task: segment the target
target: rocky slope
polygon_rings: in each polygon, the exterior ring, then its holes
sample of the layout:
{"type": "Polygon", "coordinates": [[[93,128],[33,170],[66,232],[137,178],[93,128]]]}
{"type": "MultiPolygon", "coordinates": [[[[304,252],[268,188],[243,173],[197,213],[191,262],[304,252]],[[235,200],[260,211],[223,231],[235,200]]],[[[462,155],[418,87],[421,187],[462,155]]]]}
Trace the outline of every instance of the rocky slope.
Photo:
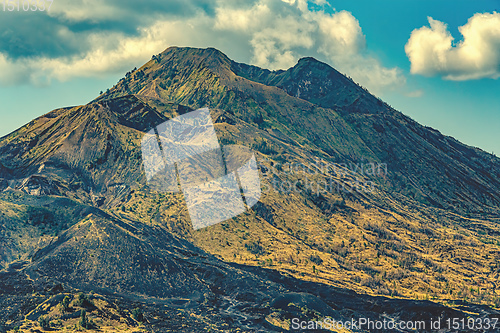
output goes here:
{"type": "Polygon", "coordinates": [[[61,321],[59,328],[78,323],[59,306],[65,295],[73,299],[80,289],[95,296],[95,306],[88,309],[95,320],[102,320],[100,328],[122,322],[125,330],[139,323],[130,313],[137,305],[145,310],[145,329],[176,330],[184,321],[168,319],[180,309],[189,318],[187,332],[210,326],[213,330],[278,331],[289,328],[292,316],[320,318],[329,315],[345,319],[351,315],[381,318],[384,311],[394,317],[412,319],[423,306],[430,316],[464,316],[463,302],[476,303],[467,310],[482,316],[498,313],[488,306],[500,306],[497,282],[500,271],[500,226],[500,159],[475,148],[469,147],[409,119],[327,65],[307,57],[288,70],[274,72],[234,62],[215,49],[169,48],[139,69],[130,72],[112,88],[87,105],[55,110],[0,139],[0,252],[2,302],[16,305],[3,308],[1,327],[12,328],[17,325],[32,330],[40,315],[61,321]],[[146,131],[163,121],[207,105],[210,109],[220,143],[245,145],[256,151],[263,192],[260,202],[248,212],[220,224],[194,231],[182,195],[159,193],[147,187],[142,163],[140,143],[146,131]],[[422,300],[430,298],[456,310],[422,300]],[[158,312],[156,304],[164,306],[166,312],[158,312]],[[34,310],[43,302],[43,311],[34,310]]]}

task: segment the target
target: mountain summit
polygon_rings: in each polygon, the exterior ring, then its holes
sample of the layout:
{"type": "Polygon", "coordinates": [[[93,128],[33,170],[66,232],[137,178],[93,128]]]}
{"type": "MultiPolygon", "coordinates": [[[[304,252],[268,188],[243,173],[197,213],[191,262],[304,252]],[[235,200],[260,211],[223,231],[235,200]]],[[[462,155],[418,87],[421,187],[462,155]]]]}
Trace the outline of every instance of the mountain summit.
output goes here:
{"type": "Polygon", "coordinates": [[[360,163],[364,160],[372,160],[386,164],[391,175],[385,184],[389,191],[401,193],[424,204],[465,214],[498,216],[500,201],[500,168],[499,159],[477,148],[470,147],[442,134],[436,130],[420,125],[408,117],[395,110],[328,65],[312,58],[303,58],[293,67],[287,70],[270,71],[232,61],[219,51],[212,49],[169,48],[141,68],[127,76],[108,92],[98,99],[114,98],[131,94],[139,94],[197,108],[205,106],[235,111],[236,115],[249,122],[258,114],[269,118],[266,123],[286,128],[290,135],[300,135],[316,148],[324,152],[322,156],[336,163],[360,163]]]}
{"type": "Polygon", "coordinates": [[[0,139],[0,291],[0,315],[0,329],[22,325],[27,332],[40,317],[74,325],[78,319],[70,314],[83,309],[109,327],[121,322],[132,328],[141,317],[147,329],[183,329],[185,323],[193,331],[204,331],[207,326],[221,330],[282,331],[290,329],[290,319],[303,314],[345,318],[355,315],[377,319],[387,315],[408,321],[424,310],[429,317],[466,316],[464,311],[494,313],[488,306],[499,306],[497,284],[500,256],[500,159],[413,121],[325,63],[305,57],[289,70],[271,71],[233,61],[216,49],[170,48],[155,56],[141,68],[130,71],[113,87],[86,105],[53,110],[0,139]],[[250,210],[223,223],[193,231],[183,194],[160,193],[148,187],[142,161],[141,141],[148,131],[163,122],[202,107],[209,107],[220,144],[239,144],[255,151],[262,184],[262,199],[250,210]],[[79,291],[94,298],[93,307],[85,297],[77,298],[79,291]],[[461,306],[451,310],[449,300],[460,302],[461,306]],[[186,313],[187,323],[177,318],[179,311],[186,313]],[[72,305],[61,305],[67,295],[72,305]],[[432,299],[448,307],[423,300],[432,299]]]}

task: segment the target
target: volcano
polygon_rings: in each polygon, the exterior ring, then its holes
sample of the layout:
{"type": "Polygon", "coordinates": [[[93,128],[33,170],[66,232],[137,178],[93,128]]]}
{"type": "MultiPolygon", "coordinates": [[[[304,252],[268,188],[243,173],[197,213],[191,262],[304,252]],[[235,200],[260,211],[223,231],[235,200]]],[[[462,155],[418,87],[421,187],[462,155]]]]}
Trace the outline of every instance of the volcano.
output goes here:
{"type": "Polygon", "coordinates": [[[360,318],[406,320],[465,317],[472,311],[484,317],[499,315],[498,279],[500,271],[500,159],[415,122],[325,63],[305,57],[289,70],[271,71],[233,61],[218,50],[172,47],[157,55],[140,68],[127,73],[116,85],[86,105],[55,109],[0,139],[0,332],[20,327],[23,332],[35,331],[41,318],[51,320],[53,329],[77,326],[81,309],[85,309],[94,326],[103,330],[117,326],[130,333],[139,325],[149,332],[256,331],[278,332],[292,330],[292,318],[360,318]],[[162,123],[201,108],[208,108],[220,144],[245,146],[255,152],[262,192],[259,202],[244,213],[217,224],[194,231],[183,193],[163,193],[148,186],[140,145],[146,133],[162,123]],[[61,305],[67,296],[70,306],[61,305]]]}

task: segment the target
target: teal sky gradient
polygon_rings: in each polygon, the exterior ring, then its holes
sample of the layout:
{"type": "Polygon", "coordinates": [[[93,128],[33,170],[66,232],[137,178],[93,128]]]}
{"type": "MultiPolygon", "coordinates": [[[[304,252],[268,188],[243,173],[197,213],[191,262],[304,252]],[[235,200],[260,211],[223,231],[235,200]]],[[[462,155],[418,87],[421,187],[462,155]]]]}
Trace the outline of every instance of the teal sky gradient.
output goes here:
{"type": "Polygon", "coordinates": [[[385,66],[397,66],[403,70],[407,79],[407,86],[410,91],[423,90],[422,97],[408,97],[397,91],[384,92],[378,95],[390,105],[424,125],[430,126],[467,144],[500,155],[500,80],[485,79],[462,81],[451,81],[435,77],[431,78],[410,74],[410,63],[405,53],[404,47],[413,30],[428,25],[427,16],[446,23],[456,42],[462,39],[458,27],[464,25],[474,13],[500,11],[500,1],[489,0],[473,1],[462,0],[456,1],[445,0],[435,1],[424,0],[412,1],[383,0],[379,1],[354,1],[338,0],[331,3],[336,10],[348,10],[358,19],[366,37],[368,49],[375,53],[385,66]]]}

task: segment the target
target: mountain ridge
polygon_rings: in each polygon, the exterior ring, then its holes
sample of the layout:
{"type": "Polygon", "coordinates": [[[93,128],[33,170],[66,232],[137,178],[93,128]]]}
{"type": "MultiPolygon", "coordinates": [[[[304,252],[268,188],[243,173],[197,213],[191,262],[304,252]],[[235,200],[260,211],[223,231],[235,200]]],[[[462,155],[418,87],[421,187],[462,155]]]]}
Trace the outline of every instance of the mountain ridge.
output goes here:
{"type": "MultiPolygon", "coordinates": [[[[210,69],[219,76],[210,76],[209,82],[216,82],[217,97],[213,96],[213,89],[205,88],[211,100],[222,100],[232,93],[246,93],[249,89],[261,89],[252,81],[245,82],[238,78],[241,71],[253,72],[248,78],[259,78],[256,83],[277,88],[288,95],[326,108],[324,114],[329,118],[338,116],[336,122],[342,121],[341,127],[353,131],[347,139],[349,146],[355,147],[355,151],[339,151],[339,134],[335,138],[330,135],[336,128],[331,119],[327,134],[319,133],[317,126],[313,132],[322,136],[309,137],[309,140],[325,141],[319,147],[338,162],[358,162],[363,159],[371,159],[387,163],[397,174],[397,178],[409,178],[432,170],[437,180],[454,179],[434,185],[424,184],[415,178],[417,186],[399,181],[395,182],[395,190],[400,190],[409,185],[412,195],[420,197],[426,203],[449,209],[461,208],[461,213],[498,213],[498,206],[500,202],[500,172],[493,172],[500,169],[500,159],[482,151],[462,144],[431,129],[425,127],[387,105],[329,66],[312,58],[304,58],[296,65],[285,71],[271,71],[232,62],[219,51],[212,49],[169,48],[160,54],[163,60],[151,60],[143,70],[157,61],[163,66],[171,67],[169,61],[177,55],[194,53],[192,62],[198,61],[195,67],[201,70],[210,69]],[[470,200],[464,207],[456,207],[457,201],[452,193],[448,193],[444,196],[440,194],[440,188],[449,188],[470,200]],[[442,172],[443,165],[433,160],[428,154],[439,154],[441,159],[449,159],[444,165],[446,170],[442,172]],[[474,184],[466,184],[459,179],[464,176],[473,180],[474,184]],[[215,59],[214,66],[202,66],[208,59],[215,59]],[[486,170],[485,163],[492,163],[499,167],[486,170]],[[308,89],[303,90],[304,82],[309,82],[308,89]],[[414,163],[424,156],[426,162],[414,163]],[[334,148],[328,144],[332,141],[337,143],[334,148]],[[411,149],[418,149],[418,153],[411,153],[411,149]],[[463,187],[468,188],[478,188],[470,190],[463,191],[463,187]],[[316,81],[311,83],[309,77],[314,77],[316,81]],[[335,87],[343,87],[339,93],[335,87]],[[448,178],[447,174],[459,174],[448,178]],[[459,164],[452,161],[458,158],[459,164]],[[310,63],[315,64],[311,70],[310,63]],[[222,62],[223,67],[217,67],[222,62]]],[[[183,98],[172,97],[173,101],[195,108],[205,106],[204,102],[191,104],[183,98]]],[[[254,98],[252,102],[257,102],[257,107],[244,101],[240,102],[249,109],[253,109],[264,114],[267,110],[259,110],[259,101],[254,98]]],[[[111,90],[109,96],[119,96],[123,87],[123,81],[111,90]]],[[[294,120],[278,114],[276,119],[284,125],[294,120]]],[[[272,100],[278,92],[262,88],[263,92],[272,100]]],[[[153,64],[153,68],[147,73],[153,77],[165,74],[156,70],[153,64]]],[[[311,105],[303,105],[299,103],[294,106],[294,110],[311,109],[311,105]]],[[[194,94],[199,94],[203,83],[199,82],[194,94]]],[[[236,114],[246,120],[251,117],[247,114],[236,114]]],[[[131,87],[131,92],[140,92],[140,87],[131,87]]],[[[217,103],[212,102],[209,106],[217,107],[217,103]]],[[[199,96],[198,100],[205,101],[204,96],[199,96]]],[[[166,73],[167,78],[176,74],[166,73]]],[[[188,87],[184,86],[181,90],[188,91],[188,87]]],[[[170,94],[168,88],[166,94],[170,94]]]]}
{"type": "MultiPolygon", "coordinates": [[[[234,327],[285,331],[291,316],[300,314],[302,305],[312,317],[315,303],[322,304],[321,315],[346,314],[360,304],[402,304],[403,310],[394,309],[395,317],[404,318],[416,315],[412,308],[424,302],[435,316],[462,314],[460,306],[470,300],[491,316],[500,305],[496,281],[500,275],[500,213],[499,159],[466,146],[418,124],[392,108],[326,64],[306,57],[286,71],[271,71],[235,62],[216,49],[169,48],[141,67],[128,73],[111,89],[86,105],[56,109],[0,139],[0,240],[9,246],[0,247],[0,288],[16,279],[28,290],[32,284],[51,289],[61,284],[65,290],[98,290],[102,297],[124,297],[131,311],[132,301],[138,301],[153,318],[153,302],[164,302],[169,310],[181,304],[202,319],[215,312],[220,323],[236,322],[234,327]],[[147,187],[141,159],[141,140],[147,130],[169,119],[203,106],[209,107],[220,144],[241,144],[255,150],[263,191],[260,202],[243,215],[194,232],[182,194],[157,193],[147,187]],[[377,174],[362,172],[370,164],[387,166],[385,171],[377,174]],[[322,162],[327,169],[308,173],[306,169],[322,162]],[[338,302],[327,293],[349,293],[338,302]],[[305,171],[290,172],[289,165],[303,166],[305,171]],[[369,190],[353,189],[355,184],[370,184],[369,190]],[[446,305],[432,305],[421,299],[432,299],[446,305]],[[202,290],[199,295],[188,295],[189,288],[202,290]],[[314,187],[329,183],[334,185],[321,191],[314,187]],[[295,184],[294,190],[287,190],[288,183],[295,184]],[[149,280],[158,281],[156,290],[149,280]],[[169,271],[182,277],[168,276],[169,271]]],[[[364,306],[371,318],[381,318],[382,313],[364,306]]],[[[31,294],[16,294],[19,299],[31,300],[31,294]]],[[[37,313],[57,317],[56,303],[52,312],[37,313]]]]}

